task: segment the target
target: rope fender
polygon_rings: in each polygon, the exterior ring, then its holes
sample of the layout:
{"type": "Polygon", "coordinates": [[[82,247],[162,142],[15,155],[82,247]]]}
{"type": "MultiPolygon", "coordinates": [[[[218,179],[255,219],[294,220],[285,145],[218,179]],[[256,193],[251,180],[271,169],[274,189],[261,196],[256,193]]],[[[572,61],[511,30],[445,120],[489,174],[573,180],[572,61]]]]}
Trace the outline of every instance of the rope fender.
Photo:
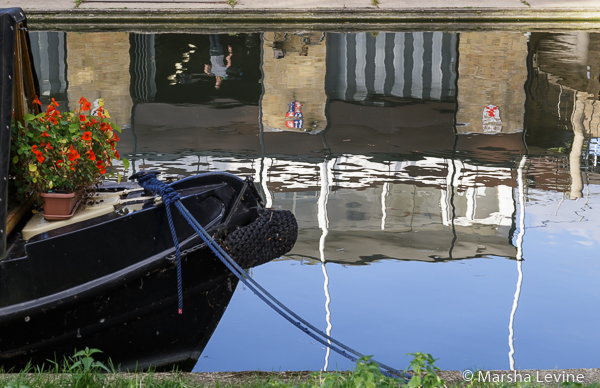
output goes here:
{"type": "Polygon", "coordinates": [[[290,211],[285,210],[259,209],[259,216],[253,222],[230,233],[220,244],[231,257],[243,268],[251,268],[266,263],[287,253],[292,249],[297,239],[298,233],[298,225],[294,216],[290,211]]]}

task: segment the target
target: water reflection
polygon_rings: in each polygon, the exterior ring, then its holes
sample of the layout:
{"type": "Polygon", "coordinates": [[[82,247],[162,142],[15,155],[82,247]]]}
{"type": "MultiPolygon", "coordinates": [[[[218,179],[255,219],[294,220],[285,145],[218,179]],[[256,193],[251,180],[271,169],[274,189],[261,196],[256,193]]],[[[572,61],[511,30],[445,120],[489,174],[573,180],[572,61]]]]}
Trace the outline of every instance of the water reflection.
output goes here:
{"type": "MultiPolygon", "coordinates": [[[[68,105],[83,95],[89,98],[104,97],[110,113],[124,129],[120,151],[132,159],[132,169],[153,168],[183,176],[216,169],[254,177],[264,194],[268,206],[293,210],[300,224],[300,237],[294,250],[279,262],[268,265],[283,272],[263,280],[273,283],[272,293],[289,293],[287,286],[311,271],[310,264],[319,264],[319,293],[313,295],[304,281],[297,286],[312,296],[296,300],[312,322],[325,322],[324,331],[332,331],[332,315],[336,317],[336,335],[354,341],[358,328],[346,325],[357,305],[378,305],[368,328],[392,326],[389,322],[403,322],[403,329],[417,332],[410,344],[399,334],[386,331],[384,345],[365,347],[382,359],[402,360],[407,351],[428,351],[441,358],[443,368],[470,368],[477,359],[487,368],[542,368],[586,365],[584,357],[574,357],[570,347],[586,348],[573,333],[589,330],[576,325],[568,332],[557,315],[546,315],[546,332],[566,339],[545,355],[531,354],[550,338],[539,334],[536,310],[551,295],[557,300],[551,279],[575,290],[589,275],[591,283],[599,273],[591,267],[600,236],[590,212],[598,200],[597,140],[600,136],[600,33],[370,33],[280,33],[226,35],[95,33],[85,34],[42,32],[32,34],[44,98],[54,97],[68,105]],[[423,310],[413,326],[405,321],[403,304],[395,299],[414,298],[416,291],[439,314],[448,317],[447,327],[428,326],[438,318],[423,310]],[[348,303],[345,296],[365,282],[380,291],[357,299],[348,303]],[[205,72],[218,54],[223,56],[224,73],[217,89],[216,72],[205,72]],[[503,259],[516,260],[518,277],[516,293],[513,276],[503,259]],[[461,311],[460,298],[477,307],[476,316],[461,311]],[[403,280],[378,289],[391,272],[403,280]],[[522,283],[524,259],[528,259],[528,283],[522,283]],[[506,360],[506,321],[509,325],[509,364],[506,360]],[[475,283],[482,272],[490,284],[475,283]],[[464,331],[480,335],[478,345],[464,331]],[[215,54],[216,37],[224,53],[215,54]],[[398,343],[401,351],[389,349],[389,343],[398,343]],[[437,293],[424,290],[444,285],[437,293]],[[564,260],[575,252],[578,261],[564,260]]],[[[348,366],[324,349],[325,365],[319,355],[286,359],[275,342],[262,364],[229,355],[227,363],[201,359],[199,369],[315,369],[348,366]]],[[[581,309],[580,322],[599,323],[598,313],[581,309]]],[[[216,344],[229,344],[232,329],[220,337],[217,329],[216,344]]],[[[225,315],[242,319],[233,306],[225,315]]],[[[249,303],[239,291],[233,298],[249,303]]],[[[590,301],[599,297],[584,290],[590,301]]],[[[296,354],[315,350],[308,345],[296,354]]],[[[256,341],[266,340],[253,331],[256,341]]]]}

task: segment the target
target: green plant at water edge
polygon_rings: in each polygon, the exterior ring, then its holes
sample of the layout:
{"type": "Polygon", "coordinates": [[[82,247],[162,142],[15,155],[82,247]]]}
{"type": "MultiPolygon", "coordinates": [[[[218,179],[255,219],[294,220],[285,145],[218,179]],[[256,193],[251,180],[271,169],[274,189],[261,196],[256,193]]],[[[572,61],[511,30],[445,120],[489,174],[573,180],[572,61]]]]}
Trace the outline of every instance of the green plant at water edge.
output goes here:
{"type": "Polygon", "coordinates": [[[435,388],[444,386],[446,382],[436,374],[442,370],[434,365],[436,360],[429,354],[418,352],[416,353],[408,353],[408,355],[412,355],[413,359],[410,363],[409,369],[405,371],[412,370],[413,376],[407,384],[407,388],[416,388],[420,387],[427,388],[435,388]]]}
{"type": "Polygon", "coordinates": [[[99,372],[110,372],[110,370],[102,363],[93,359],[92,355],[96,353],[103,353],[97,349],[90,349],[86,347],[85,350],[77,352],[70,358],[70,361],[65,362],[64,371],[71,374],[72,380],[72,387],[77,388],[89,387],[96,383],[99,380],[104,380],[106,376],[99,372]]]}
{"type": "Polygon", "coordinates": [[[29,386],[25,384],[21,378],[17,378],[17,379],[11,382],[4,386],[4,388],[30,388],[29,386]]]}
{"type": "Polygon", "coordinates": [[[527,7],[531,7],[531,5],[525,0],[521,0],[521,1],[523,4],[529,6],[527,7]]]}
{"type": "Polygon", "coordinates": [[[84,0],[76,0],[76,3],[75,8],[77,8],[82,4],[84,0]]]}
{"type": "Polygon", "coordinates": [[[398,380],[384,376],[380,369],[378,364],[370,360],[371,356],[366,356],[358,359],[356,365],[355,369],[350,378],[353,382],[352,386],[359,388],[391,387],[398,387],[398,380]]]}
{"type": "Polygon", "coordinates": [[[237,0],[227,0],[227,2],[232,8],[236,7],[234,6],[237,5],[237,0]]]}
{"type": "Polygon", "coordinates": [[[379,0],[371,0],[371,4],[376,7],[379,8],[379,0]]]}

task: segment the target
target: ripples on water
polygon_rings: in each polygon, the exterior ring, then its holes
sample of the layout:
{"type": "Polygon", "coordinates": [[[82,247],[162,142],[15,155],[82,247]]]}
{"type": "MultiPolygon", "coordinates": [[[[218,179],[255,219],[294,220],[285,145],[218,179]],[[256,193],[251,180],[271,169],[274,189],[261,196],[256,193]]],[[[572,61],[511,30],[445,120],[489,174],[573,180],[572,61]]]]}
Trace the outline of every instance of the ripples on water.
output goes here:
{"type": "MultiPolygon", "coordinates": [[[[41,80],[43,99],[55,98],[67,106],[82,95],[89,99],[104,97],[111,116],[124,128],[119,152],[132,160],[132,171],[150,168],[184,176],[214,170],[254,176],[270,207],[293,210],[301,227],[298,243],[289,255],[253,270],[252,276],[303,317],[354,348],[400,368],[408,366],[407,352],[431,352],[440,367],[448,369],[480,368],[499,369],[596,367],[594,355],[600,344],[595,332],[600,322],[597,255],[600,238],[597,209],[600,191],[594,139],[600,138],[600,34],[579,32],[565,34],[531,33],[272,33],[221,35],[33,32],[34,58],[41,80]]],[[[352,365],[316,343],[269,310],[241,285],[196,367],[196,371],[342,369],[352,365]]]]}

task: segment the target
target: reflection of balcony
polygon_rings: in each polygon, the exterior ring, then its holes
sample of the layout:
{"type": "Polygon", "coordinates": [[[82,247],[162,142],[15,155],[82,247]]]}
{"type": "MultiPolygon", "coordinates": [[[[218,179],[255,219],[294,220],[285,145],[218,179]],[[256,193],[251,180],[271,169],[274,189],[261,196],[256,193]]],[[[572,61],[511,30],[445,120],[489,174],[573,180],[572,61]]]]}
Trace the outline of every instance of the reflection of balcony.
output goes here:
{"type": "Polygon", "coordinates": [[[456,94],[456,63],[458,56],[458,34],[435,32],[415,32],[411,33],[351,33],[343,34],[331,33],[327,35],[327,67],[326,90],[330,99],[353,102],[362,102],[368,104],[383,105],[386,97],[396,97],[408,99],[443,101],[453,101],[456,94]]]}

